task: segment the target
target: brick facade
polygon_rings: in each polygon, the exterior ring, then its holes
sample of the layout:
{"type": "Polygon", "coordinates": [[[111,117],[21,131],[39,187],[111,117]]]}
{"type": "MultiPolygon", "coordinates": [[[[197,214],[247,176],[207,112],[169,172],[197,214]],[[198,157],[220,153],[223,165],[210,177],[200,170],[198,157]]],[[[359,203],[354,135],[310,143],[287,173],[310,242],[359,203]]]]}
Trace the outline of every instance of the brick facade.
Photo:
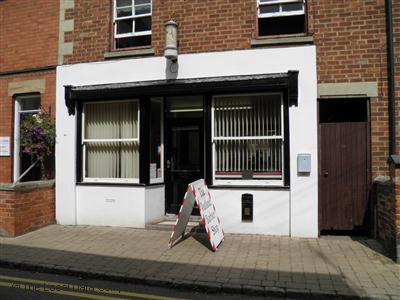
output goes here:
{"type": "Polygon", "coordinates": [[[389,256],[395,257],[395,252],[396,244],[395,246],[396,236],[396,217],[394,213],[392,213],[396,210],[395,193],[395,187],[392,183],[389,177],[379,180],[375,181],[374,186],[374,198],[375,204],[377,208],[376,213],[376,230],[375,234],[378,240],[379,240],[383,243],[384,247],[388,252],[389,256]]]}
{"type": "Polygon", "coordinates": [[[38,184],[25,183],[20,185],[15,189],[0,187],[0,236],[14,237],[53,223],[55,219],[55,213],[54,204],[55,206],[54,184],[45,182],[43,187],[37,187],[38,184]],[[29,187],[30,185],[34,187],[29,187]]]}
{"type": "MultiPolygon", "coordinates": [[[[36,72],[35,73],[4,76],[0,77],[0,120],[1,118],[0,127],[0,136],[10,136],[13,140],[14,132],[14,97],[8,95],[8,85],[11,83],[39,79],[43,79],[45,82],[45,92],[41,94],[41,104],[44,110],[49,111],[54,117],[55,113],[55,97],[56,77],[55,70],[50,71],[36,72]]],[[[9,183],[13,181],[13,158],[14,154],[13,143],[11,143],[12,155],[8,157],[0,157],[0,182],[9,183]]]]}
{"type": "Polygon", "coordinates": [[[19,235],[54,222],[54,183],[44,188],[38,188],[36,183],[28,189],[23,188],[19,185],[12,187],[13,177],[13,166],[14,156],[19,154],[14,147],[14,123],[15,97],[22,94],[41,93],[41,104],[44,109],[55,115],[55,101],[56,71],[58,47],[59,1],[35,0],[37,1],[0,1],[0,123],[0,136],[11,137],[11,155],[0,157],[0,235],[11,236],[19,235]],[[12,88],[17,82],[21,88],[18,89],[12,88]],[[40,87],[35,86],[32,82],[40,82],[40,87]]]}
{"type": "MultiPolygon", "coordinates": [[[[314,36],[314,40],[317,47],[318,83],[357,82],[373,81],[378,83],[379,96],[371,101],[372,157],[372,177],[388,174],[387,158],[389,153],[388,136],[387,62],[386,47],[385,1],[372,1],[324,1],[308,0],[307,5],[309,34],[314,36]]],[[[222,51],[252,48],[251,40],[257,37],[256,0],[226,1],[219,0],[213,1],[153,0],[152,37],[152,46],[157,56],[163,55],[165,41],[164,36],[164,23],[172,18],[179,24],[179,53],[190,53],[214,51],[222,51]]],[[[104,54],[112,50],[112,1],[99,2],[91,0],[82,0],[75,3],[75,8],[67,11],[66,17],[74,20],[74,31],[68,36],[68,40],[74,43],[73,55],[67,56],[65,60],[66,64],[104,60],[104,54]]]]}
{"type": "Polygon", "coordinates": [[[389,154],[388,109],[387,86],[387,69],[385,1],[370,1],[357,0],[353,1],[312,1],[309,6],[310,16],[309,21],[310,31],[314,33],[317,49],[318,83],[357,82],[365,82],[372,81],[378,83],[378,97],[371,100],[370,104],[372,161],[372,177],[389,174],[387,160],[389,154]]]}
{"type": "Polygon", "coordinates": [[[59,5],[58,1],[38,0],[34,1],[1,1],[0,6],[0,14],[1,12],[0,24],[1,28],[0,33],[0,73],[7,71],[12,72],[31,68],[35,68],[47,66],[54,66],[57,64],[58,40],[58,25],[59,21],[58,10],[59,5]]]}

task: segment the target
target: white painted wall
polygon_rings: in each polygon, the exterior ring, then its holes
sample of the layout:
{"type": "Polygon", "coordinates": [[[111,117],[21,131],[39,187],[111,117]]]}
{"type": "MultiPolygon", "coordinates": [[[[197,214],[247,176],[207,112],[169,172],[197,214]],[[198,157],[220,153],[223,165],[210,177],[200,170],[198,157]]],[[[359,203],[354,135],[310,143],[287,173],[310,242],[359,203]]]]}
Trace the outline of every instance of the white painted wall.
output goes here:
{"type": "MultiPolygon", "coordinates": [[[[259,195],[257,190],[257,206],[268,221],[264,223],[243,224],[236,221],[240,210],[236,211],[240,203],[236,190],[226,190],[226,196],[233,195],[231,206],[235,207],[235,213],[218,212],[223,215],[220,220],[234,232],[272,233],[278,231],[275,216],[277,210],[288,211],[285,202],[289,201],[289,212],[290,218],[279,234],[287,234],[287,226],[290,235],[300,237],[314,237],[318,236],[317,163],[317,102],[316,50],[314,45],[294,47],[244,50],[180,55],[178,60],[179,66],[177,73],[172,73],[164,57],[158,57],[89,63],[61,66],[57,68],[57,107],[56,114],[57,124],[56,167],[56,217],[58,222],[64,224],[76,224],[77,199],[84,195],[76,193],[75,178],[75,165],[76,121],[74,116],[68,116],[64,96],[64,85],[73,85],[77,86],[99,84],[129,82],[175,78],[179,79],[190,78],[277,73],[286,72],[290,70],[299,70],[299,106],[289,108],[291,181],[290,192],[279,190],[271,190],[259,195]],[[310,175],[302,177],[297,174],[296,161],[298,153],[311,153],[312,167],[310,175]]],[[[215,195],[221,210],[225,210],[229,200],[224,198],[222,190],[215,190],[215,195]]],[[[85,193],[86,197],[93,197],[85,193]]]]}
{"type": "Polygon", "coordinates": [[[210,192],[216,208],[217,213],[220,218],[224,231],[228,233],[248,233],[257,234],[280,235],[289,236],[289,203],[290,191],[269,190],[237,189],[233,190],[221,189],[211,189],[210,192]],[[242,210],[241,203],[241,196],[246,193],[253,194],[253,222],[242,222],[241,217],[242,210]]]}
{"type": "Polygon", "coordinates": [[[146,187],[145,194],[145,224],[153,223],[162,219],[165,214],[165,192],[164,185],[158,185],[156,186],[152,186],[146,187]]]}
{"type": "Polygon", "coordinates": [[[88,225],[111,226],[118,226],[143,228],[145,225],[145,187],[97,186],[77,186],[77,224],[88,225]]]}

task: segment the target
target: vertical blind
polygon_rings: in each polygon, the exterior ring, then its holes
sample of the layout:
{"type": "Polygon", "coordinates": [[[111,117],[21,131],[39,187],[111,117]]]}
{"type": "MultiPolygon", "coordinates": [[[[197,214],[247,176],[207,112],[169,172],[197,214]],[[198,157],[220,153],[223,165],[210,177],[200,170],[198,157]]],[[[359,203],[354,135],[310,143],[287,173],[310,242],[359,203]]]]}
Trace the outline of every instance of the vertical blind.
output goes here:
{"type": "Polygon", "coordinates": [[[215,172],[216,178],[241,178],[244,170],[252,170],[254,178],[261,178],[282,177],[282,147],[283,143],[282,112],[282,100],[280,94],[269,94],[267,95],[252,95],[222,96],[214,97],[214,132],[213,137],[216,168],[215,172]]]}
{"type": "Polygon", "coordinates": [[[85,104],[84,111],[84,138],[83,140],[85,155],[86,178],[139,178],[139,122],[138,118],[139,106],[138,101],[130,101],[128,102],[90,103],[85,104]]]}

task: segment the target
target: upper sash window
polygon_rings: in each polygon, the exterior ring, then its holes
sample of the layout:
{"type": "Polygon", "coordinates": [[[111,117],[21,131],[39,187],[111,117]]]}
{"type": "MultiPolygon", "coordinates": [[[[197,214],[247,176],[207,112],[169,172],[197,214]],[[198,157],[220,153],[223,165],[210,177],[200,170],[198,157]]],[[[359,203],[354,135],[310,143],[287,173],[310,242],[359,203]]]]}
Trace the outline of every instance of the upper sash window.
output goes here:
{"type": "Polygon", "coordinates": [[[258,8],[258,36],[267,36],[291,34],[305,33],[305,0],[257,0],[258,8]]]}
{"type": "Polygon", "coordinates": [[[151,0],[114,0],[114,30],[115,48],[117,49],[142,46],[149,46],[151,43],[151,36],[152,32],[151,27],[152,3],[151,0]]]}

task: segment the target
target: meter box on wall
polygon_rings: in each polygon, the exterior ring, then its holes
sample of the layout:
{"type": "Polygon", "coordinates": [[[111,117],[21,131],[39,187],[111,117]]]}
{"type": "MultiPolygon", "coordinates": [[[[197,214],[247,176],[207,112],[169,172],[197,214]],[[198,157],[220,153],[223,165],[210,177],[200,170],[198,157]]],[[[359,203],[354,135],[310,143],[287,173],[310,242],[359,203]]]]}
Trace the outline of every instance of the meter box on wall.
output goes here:
{"type": "Polygon", "coordinates": [[[307,153],[299,153],[297,157],[297,169],[298,173],[305,174],[309,174],[311,171],[311,154],[307,153]]]}

